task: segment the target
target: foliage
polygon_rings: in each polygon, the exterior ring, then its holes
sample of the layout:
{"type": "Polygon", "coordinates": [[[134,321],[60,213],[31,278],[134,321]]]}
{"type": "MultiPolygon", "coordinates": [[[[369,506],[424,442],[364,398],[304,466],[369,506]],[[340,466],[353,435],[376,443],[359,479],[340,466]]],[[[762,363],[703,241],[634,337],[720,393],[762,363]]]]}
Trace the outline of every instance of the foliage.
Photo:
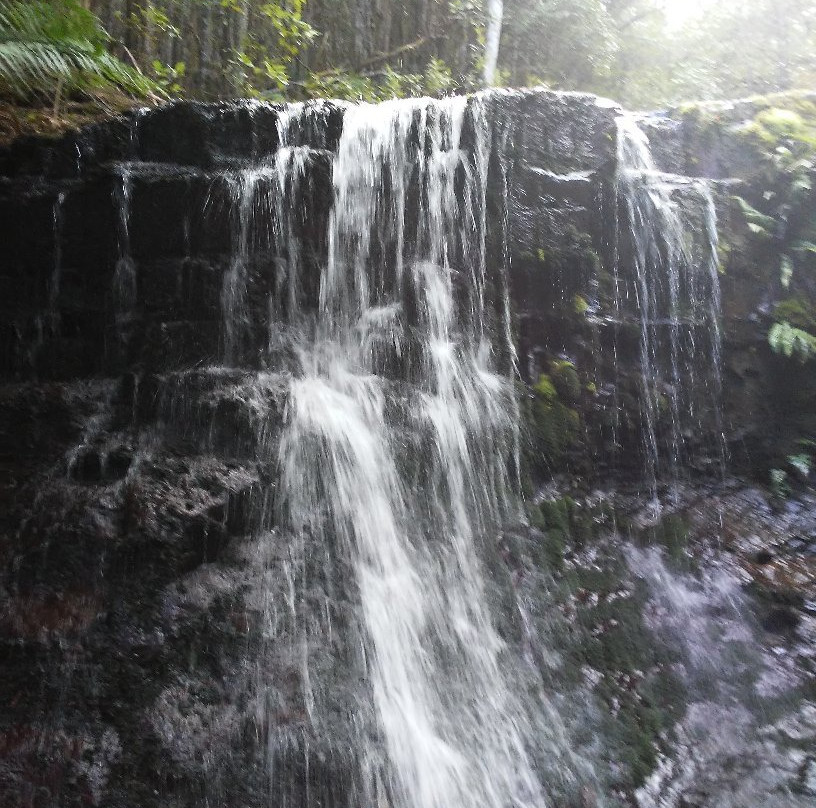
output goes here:
{"type": "MultiPolygon", "coordinates": [[[[140,65],[187,66],[175,82],[192,97],[215,98],[238,94],[290,100],[325,95],[371,100],[424,93],[434,95],[478,89],[481,83],[487,16],[484,0],[82,0],[105,21],[123,57],[131,53],[140,65]]],[[[686,98],[732,97],[811,84],[816,76],[816,2],[812,0],[755,0],[750,5],[731,0],[701,0],[680,26],[664,0],[504,0],[504,22],[499,53],[498,84],[545,84],[557,88],[600,92],[637,108],[674,103],[686,98]]],[[[770,117],[760,125],[772,128],[778,123],[770,117]]]]}
{"type": "Polygon", "coordinates": [[[812,0],[752,0],[751,4],[738,0],[703,0],[685,25],[677,26],[664,41],[666,52],[660,61],[661,67],[669,67],[671,74],[663,91],[676,100],[688,99],[737,98],[755,94],[764,94],[812,84],[816,62],[814,47],[814,18],[816,7],[812,0]]]}
{"type": "Polygon", "coordinates": [[[108,38],[95,16],[81,6],[77,0],[1,0],[0,5],[0,93],[23,100],[56,96],[57,102],[62,91],[90,93],[113,85],[135,96],[146,96],[156,90],[156,85],[140,72],[127,66],[107,51],[108,38]]]}
{"type": "Polygon", "coordinates": [[[801,454],[789,455],[787,459],[788,463],[802,478],[807,479],[811,470],[812,460],[809,454],[802,453],[801,454]]]}
{"type": "Polygon", "coordinates": [[[172,66],[163,64],[158,60],[153,60],[152,67],[156,84],[167,94],[173,96],[180,96],[183,92],[182,83],[184,79],[186,71],[186,66],[184,62],[178,62],[172,66]]]}
{"type": "Polygon", "coordinates": [[[797,481],[801,483],[807,483],[814,465],[814,458],[812,452],[815,443],[810,440],[800,440],[799,443],[802,450],[795,454],[789,454],[784,458],[786,468],[775,467],[770,469],[770,490],[775,497],[782,499],[791,496],[794,485],[797,481]]]}
{"type": "Polygon", "coordinates": [[[770,481],[770,488],[773,495],[783,499],[790,496],[791,490],[790,485],[787,479],[787,472],[782,469],[776,468],[772,468],[769,473],[770,481]]]}
{"type": "Polygon", "coordinates": [[[600,0],[519,0],[507,4],[500,65],[508,69],[511,84],[544,84],[555,87],[596,89],[609,73],[616,48],[612,19],[606,4],[600,0]]]}
{"type": "Polygon", "coordinates": [[[786,321],[797,328],[807,330],[816,331],[816,306],[802,296],[795,296],[782,301],[775,306],[774,313],[775,321],[780,322],[786,321]]]}
{"type": "Polygon", "coordinates": [[[317,37],[317,32],[303,17],[304,0],[293,0],[292,4],[266,2],[257,6],[252,33],[249,32],[248,17],[249,11],[237,0],[226,0],[226,7],[235,14],[244,15],[246,28],[237,47],[233,48],[230,61],[238,91],[245,96],[262,96],[276,100],[284,100],[284,91],[290,84],[290,68],[302,49],[317,37]]]}
{"type": "Polygon", "coordinates": [[[803,361],[811,358],[816,352],[816,336],[783,321],[773,325],[768,334],[768,340],[771,347],[776,353],[780,353],[788,358],[796,357],[803,361]]]}
{"type": "Polygon", "coordinates": [[[776,497],[784,499],[791,495],[793,487],[792,482],[798,481],[806,483],[809,479],[814,466],[814,449],[816,449],[816,443],[808,438],[797,441],[800,450],[796,453],[787,455],[784,459],[786,468],[775,467],[770,469],[769,478],[771,493],[776,497]]]}
{"type": "Polygon", "coordinates": [[[749,230],[754,234],[769,238],[773,236],[777,226],[776,220],[772,217],[764,214],[757,210],[744,199],[740,196],[734,195],[732,198],[739,208],[745,220],[749,230]]]}
{"type": "MultiPolygon", "coordinates": [[[[327,95],[374,101],[391,97],[473,91],[481,86],[487,16],[484,0],[113,0],[0,0],[5,29],[0,32],[0,65],[5,92],[21,99],[53,97],[57,86],[87,91],[99,83],[112,82],[137,95],[156,89],[129,63],[139,64],[165,92],[205,99],[244,95],[287,101],[327,95]],[[9,37],[9,8],[13,15],[48,19],[49,36],[32,40],[9,37]]],[[[731,97],[813,84],[816,77],[816,2],[810,0],[699,1],[680,26],[663,0],[505,0],[497,82],[507,85],[537,84],[602,93],[637,108],[672,103],[688,98],[731,97]]],[[[800,110],[768,109],[754,124],[756,142],[784,142],[777,158],[793,164],[801,147],[816,142],[812,120],[800,110]]]]}
{"type": "Polygon", "coordinates": [[[748,145],[754,147],[758,173],[766,175],[765,192],[757,202],[762,211],[740,196],[732,196],[749,231],[759,240],[770,243],[769,261],[773,253],[778,254],[780,286],[790,294],[774,308],[775,322],[768,334],[769,344],[776,353],[806,361],[816,352],[816,313],[809,301],[816,251],[816,216],[814,212],[814,176],[816,172],[816,106],[809,98],[791,94],[755,100],[759,111],[743,131],[748,145]]]}

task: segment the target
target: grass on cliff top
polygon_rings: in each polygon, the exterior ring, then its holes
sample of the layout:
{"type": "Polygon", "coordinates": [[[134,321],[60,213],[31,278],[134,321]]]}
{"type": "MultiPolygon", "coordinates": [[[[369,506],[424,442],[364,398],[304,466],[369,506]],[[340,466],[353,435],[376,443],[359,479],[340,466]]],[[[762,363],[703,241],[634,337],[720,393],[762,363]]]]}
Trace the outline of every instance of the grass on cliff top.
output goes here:
{"type": "Polygon", "coordinates": [[[773,148],[782,138],[790,138],[811,149],[816,149],[816,90],[796,90],[730,101],[716,101],[682,104],[669,110],[669,115],[696,122],[701,127],[707,129],[728,126],[742,126],[744,134],[756,141],[759,146],[773,148]]]}
{"type": "Polygon", "coordinates": [[[127,95],[109,91],[103,98],[83,101],[69,101],[64,103],[59,113],[55,116],[50,105],[25,105],[5,99],[0,99],[0,146],[6,146],[19,137],[34,135],[56,137],[90,124],[121,114],[135,106],[145,106],[145,101],[137,102],[127,95]]]}

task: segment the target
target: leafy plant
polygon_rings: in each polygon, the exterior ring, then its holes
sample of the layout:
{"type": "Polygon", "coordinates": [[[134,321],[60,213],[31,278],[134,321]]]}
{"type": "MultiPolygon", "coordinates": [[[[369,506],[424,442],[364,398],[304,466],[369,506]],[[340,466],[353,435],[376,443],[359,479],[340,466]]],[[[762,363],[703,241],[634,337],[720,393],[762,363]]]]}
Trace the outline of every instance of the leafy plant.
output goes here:
{"type": "Polygon", "coordinates": [[[108,37],[95,16],[79,4],[78,0],[0,0],[0,93],[24,101],[40,98],[53,99],[56,114],[63,92],[90,93],[113,85],[139,98],[157,92],[157,85],[138,70],[127,66],[107,51],[108,37]]]}
{"type": "Polygon", "coordinates": [[[438,95],[452,91],[455,85],[450,68],[441,59],[431,58],[426,68],[423,78],[424,87],[425,91],[431,95],[438,95]]]}
{"type": "Polygon", "coordinates": [[[737,204],[745,220],[749,230],[756,235],[767,237],[772,237],[777,227],[777,221],[772,217],[764,214],[757,210],[752,206],[742,197],[735,195],[732,198],[737,204]]]}
{"type": "Polygon", "coordinates": [[[152,2],[148,2],[138,8],[130,15],[129,24],[131,28],[145,38],[154,39],[156,32],[173,39],[180,39],[182,35],[180,29],[172,23],[166,11],[158,7],[152,2]]]}
{"type": "Polygon", "coordinates": [[[183,89],[182,82],[186,72],[186,66],[184,62],[178,62],[174,65],[166,65],[158,60],[153,60],[152,67],[156,82],[161,88],[165,92],[169,95],[177,96],[183,94],[183,89]]]}
{"type": "MultiPolygon", "coordinates": [[[[260,96],[275,100],[284,100],[284,92],[290,84],[290,67],[301,51],[318,36],[318,32],[303,18],[304,0],[293,0],[289,3],[279,2],[267,2],[257,6],[254,19],[257,29],[243,35],[239,47],[233,49],[234,57],[231,62],[238,80],[240,92],[253,96],[260,96]]],[[[243,17],[245,26],[249,22],[250,8],[237,0],[220,0],[223,7],[243,17]]]]}
{"type": "Polygon", "coordinates": [[[791,491],[790,485],[787,479],[788,475],[784,470],[777,468],[772,468],[770,471],[770,489],[774,496],[781,498],[785,498],[791,495],[791,491]]]}
{"type": "Polygon", "coordinates": [[[784,321],[773,325],[768,334],[768,340],[773,351],[790,358],[795,356],[804,361],[816,354],[816,336],[815,336],[784,321]]]}
{"type": "Polygon", "coordinates": [[[811,470],[812,461],[810,455],[803,453],[799,454],[787,456],[787,462],[802,478],[807,479],[811,470]]]}

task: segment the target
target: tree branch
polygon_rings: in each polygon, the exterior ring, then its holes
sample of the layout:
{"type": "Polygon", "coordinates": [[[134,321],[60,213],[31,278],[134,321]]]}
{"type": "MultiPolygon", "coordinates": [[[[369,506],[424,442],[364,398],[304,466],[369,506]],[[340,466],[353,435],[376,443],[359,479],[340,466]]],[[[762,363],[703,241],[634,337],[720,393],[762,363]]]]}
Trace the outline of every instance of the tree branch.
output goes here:
{"type": "Polygon", "coordinates": [[[382,53],[370,58],[359,65],[358,70],[361,71],[392,59],[414,51],[420,48],[427,43],[432,42],[440,38],[441,34],[429,34],[413,42],[405,44],[395,49],[385,53],[382,53]]]}

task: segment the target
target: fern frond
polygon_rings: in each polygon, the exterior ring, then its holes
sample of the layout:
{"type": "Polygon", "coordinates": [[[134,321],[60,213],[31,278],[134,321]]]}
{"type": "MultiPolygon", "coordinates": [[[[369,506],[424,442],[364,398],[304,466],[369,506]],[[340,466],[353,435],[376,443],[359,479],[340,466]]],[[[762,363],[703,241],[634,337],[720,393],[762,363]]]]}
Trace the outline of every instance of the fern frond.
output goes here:
{"type": "Polygon", "coordinates": [[[737,203],[750,230],[758,235],[771,236],[776,228],[776,222],[773,218],[762,213],[749,204],[744,198],[735,195],[731,198],[737,203]]]}
{"type": "Polygon", "coordinates": [[[816,336],[815,336],[784,321],[774,325],[769,331],[768,340],[770,346],[774,352],[780,353],[789,358],[796,356],[803,362],[816,354],[816,336]]]}
{"type": "Polygon", "coordinates": [[[107,86],[114,85],[135,96],[144,96],[156,91],[156,85],[139,71],[124,64],[106,50],[107,36],[95,17],[72,0],[48,3],[41,0],[0,0],[0,92],[24,100],[38,96],[52,96],[59,85],[69,91],[91,91],[107,86]]]}

